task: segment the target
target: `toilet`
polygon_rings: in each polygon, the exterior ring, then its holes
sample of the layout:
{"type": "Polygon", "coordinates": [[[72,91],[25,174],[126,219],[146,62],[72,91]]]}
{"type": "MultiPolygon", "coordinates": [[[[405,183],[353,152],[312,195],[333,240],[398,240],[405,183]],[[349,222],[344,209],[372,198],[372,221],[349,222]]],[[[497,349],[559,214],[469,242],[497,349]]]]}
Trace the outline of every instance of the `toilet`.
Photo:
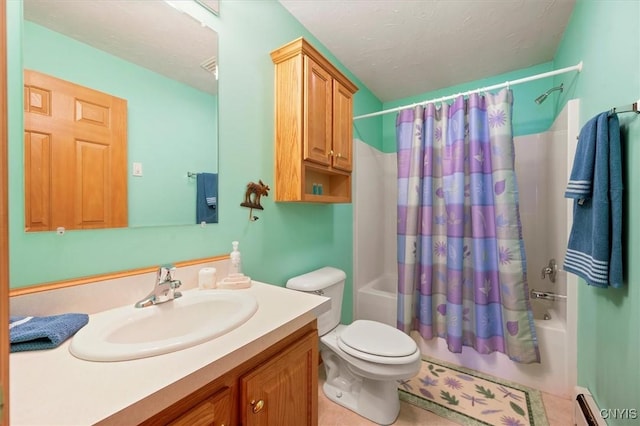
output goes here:
{"type": "Polygon", "coordinates": [[[418,373],[421,363],[421,353],[415,342],[406,334],[386,324],[367,320],[357,320],[348,326],[340,324],[342,300],[346,275],[344,271],[331,267],[326,267],[289,279],[285,285],[289,289],[322,295],[331,299],[331,310],[318,317],[318,330],[320,337],[320,355],[325,366],[326,380],[323,386],[324,393],[332,401],[343,406],[376,423],[385,425],[394,423],[399,413],[400,405],[396,381],[409,379],[418,373]]]}

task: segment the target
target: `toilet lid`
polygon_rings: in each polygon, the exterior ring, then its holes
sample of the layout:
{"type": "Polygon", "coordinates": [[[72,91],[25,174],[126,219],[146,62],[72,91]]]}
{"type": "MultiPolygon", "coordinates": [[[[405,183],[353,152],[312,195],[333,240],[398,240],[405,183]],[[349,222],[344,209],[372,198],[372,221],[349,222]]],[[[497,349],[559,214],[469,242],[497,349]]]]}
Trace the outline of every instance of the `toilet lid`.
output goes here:
{"type": "Polygon", "coordinates": [[[357,320],[347,327],[340,333],[339,338],[342,343],[357,351],[373,355],[384,357],[403,357],[411,355],[415,353],[417,348],[415,342],[410,337],[399,330],[386,324],[367,320],[357,320]]]}

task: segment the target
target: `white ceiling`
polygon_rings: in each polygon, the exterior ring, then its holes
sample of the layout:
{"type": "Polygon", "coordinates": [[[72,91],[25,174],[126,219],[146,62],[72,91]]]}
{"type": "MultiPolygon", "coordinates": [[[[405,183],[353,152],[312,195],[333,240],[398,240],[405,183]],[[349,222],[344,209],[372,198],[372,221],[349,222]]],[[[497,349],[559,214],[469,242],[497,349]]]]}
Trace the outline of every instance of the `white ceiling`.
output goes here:
{"type": "MultiPolygon", "coordinates": [[[[200,67],[201,63],[217,56],[218,37],[216,32],[196,20],[187,14],[177,10],[162,0],[123,1],[51,0],[24,0],[24,15],[26,19],[124,59],[199,89],[213,94],[217,94],[217,83],[214,75],[200,67]]],[[[206,0],[207,5],[218,2],[206,0]]],[[[61,51],[61,59],[65,55],[61,51]]]]}
{"type": "Polygon", "coordinates": [[[552,60],[574,6],[576,0],[284,0],[278,1],[322,43],[383,102],[407,97],[528,67],[552,60]]]}

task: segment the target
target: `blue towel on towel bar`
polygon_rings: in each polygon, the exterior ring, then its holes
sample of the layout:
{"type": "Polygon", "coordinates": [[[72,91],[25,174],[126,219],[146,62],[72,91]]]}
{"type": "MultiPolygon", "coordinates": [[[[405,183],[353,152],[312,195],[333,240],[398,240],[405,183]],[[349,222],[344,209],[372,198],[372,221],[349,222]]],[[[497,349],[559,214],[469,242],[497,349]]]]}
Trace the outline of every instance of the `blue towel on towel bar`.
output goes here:
{"type": "Polygon", "coordinates": [[[574,199],[573,222],[564,263],[564,269],[581,277],[590,285],[605,288],[609,286],[616,288],[621,287],[623,278],[622,255],[622,197],[623,187],[621,166],[620,128],[617,115],[604,112],[589,120],[581,130],[570,179],[564,197],[574,199]]]}
{"type": "Polygon", "coordinates": [[[16,352],[38,350],[51,349],[58,346],[74,334],[81,328],[88,323],[89,318],[87,314],[73,313],[54,315],[55,316],[37,317],[11,316],[9,325],[10,333],[10,352],[16,352]]]}
{"type": "Polygon", "coordinates": [[[197,178],[196,203],[196,224],[207,223],[218,223],[218,218],[217,200],[218,192],[218,175],[213,173],[198,173],[197,178]]]}

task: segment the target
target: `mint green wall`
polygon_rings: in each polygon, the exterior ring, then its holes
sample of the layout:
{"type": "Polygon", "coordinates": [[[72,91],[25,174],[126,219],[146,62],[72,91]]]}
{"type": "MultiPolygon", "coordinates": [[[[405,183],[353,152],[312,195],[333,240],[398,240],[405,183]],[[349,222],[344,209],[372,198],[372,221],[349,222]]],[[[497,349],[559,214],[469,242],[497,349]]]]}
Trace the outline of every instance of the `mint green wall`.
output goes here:
{"type": "MultiPolygon", "coordinates": [[[[625,275],[625,287],[621,289],[597,289],[580,282],[578,304],[578,382],[591,390],[600,408],[633,408],[640,410],[640,294],[640,245],[640,167],[640,117],[633,114],[620,114],[620,119],[623,124],[623,150],[625,187],[623,217],[623,244],[625,275]]],[[[561,68],[582,60],[584,64],[583,72],[563,97],[563,103],[572,98],[580,98],[580,125],[597,114],[613,107],[632,103],[640,99],[640,1],[608,1],[578,0],[556,55],[554,67],[561,68]]],[[[638,424],[637,420],[609,419],[609,425],[623,425],[638,424]]]]}
{"type": "MultiPolygon", "coordinates": [[[[352,249],[353,217],[351,204],[325,205],[274,203],[272,196],[261,199],[265,210],[257,213],[260,219],[249,223],[249,210],[240,206],[247,182],[261,180],[274,185],[274,71],[269,52],[300,36],[305,36],[361,88],[354,98],[354,115],[381,110],[382,103],[348,71],[276,1],[221,1],[221,14],[216,20],[220,37],[219,55],[220,59],[219,122],[220,224],[201,227],[195,225],[88,231],[70,231],[61,237],[52,232],[27,235],[23,230],[21,182],[22,166],[21,62],[17,23],[21,17],[20,2],[8,2],[9,51],[10,233],[11,288],[67,278],[222,254],[230,251],[232,239],[240,241],[244,272],[256,279],[282,286],[290,276],[326,265],[332,265],[343,269],[349,274],[344,302],[343,320],[350,321],[352,316],[352,249]]],[[[381,120],[374,119],[354,128],[354,135],[375,146],[381,146],[381,120]]]]}
{"type": "Polygon", "coordinates": [[[129,226],[143,226],[189,224],[195,223],[195,179],[186,178],[187,171],[217,172],[217,97],[128,62],[36,24],[25,21],[22,30],[23,40],[22,61],[24,68],[38,71],[110,94],[127,100],[128,116],[128,186],[129,226]],[[135,161],[143,164],[143,177],[132,177],[130,164],[135,161]],[[172,208],[166,208],[166,198],[160,194],[171,194],[172,208]],[[65,53],[63,61],[58,58],[61,52],[65,53]],[[177,147],[181,155],[175,155],[177,147]]]}
{"type": "MultiPolygon", "coordinates": [[[[515,136],[541,132],[547,130],[555,118],[555,106],[558,101],[558,91],[548,97],[541,105],[535,104],[534,99],[555,85],[552,77],[512,86],[514,96],[513,119],[513,128],[515,136]]],[[[384,103],[384,109],[389,109],[476,89],[510,81],[553,70],[553,62],[549,62],[499,75],[413,96],[384,103]]],[[[384,116],[383,121],[383,144],[382,151],[387,152],[396,152],[396,133],[395,125],[396,113],[391,113],[384,116]]],[[[562,76],[565,86],[576,78],[575,73],[569,73],[562,76]]]]}

